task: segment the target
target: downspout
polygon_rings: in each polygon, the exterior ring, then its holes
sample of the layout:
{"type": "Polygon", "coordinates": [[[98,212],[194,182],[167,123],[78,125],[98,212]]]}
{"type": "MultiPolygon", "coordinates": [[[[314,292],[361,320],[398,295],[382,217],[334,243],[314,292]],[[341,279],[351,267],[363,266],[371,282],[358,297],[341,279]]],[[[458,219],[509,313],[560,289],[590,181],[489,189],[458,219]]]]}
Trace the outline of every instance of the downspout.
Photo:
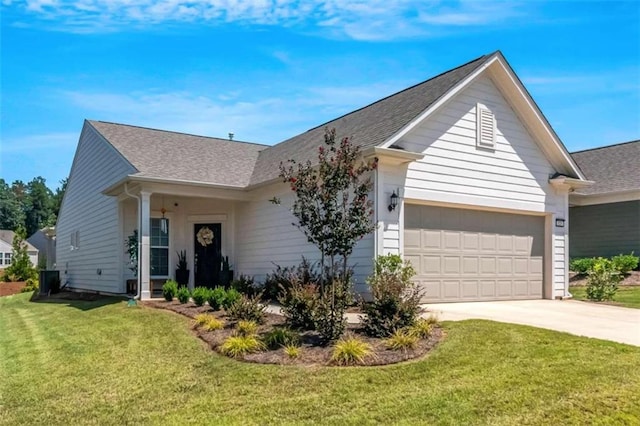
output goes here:
{"type": "MultiPolygon", "coordinates": [[[[137,260],[138,264],[137,271],[137,277],[136,294],[135,299],[140,299],[141,295],[141,270],[140,266],[141,252],[141,247],[139,243],[140,237],[140,231],[138,234],[138,253],[137,260]]],[[[124,191],[127,196],[134,198],[138,201],[138,208],[137,212],[138,222],[138,229],[141,230],[142,221],[141,216],[141,198],[138,196],[129,192],[128,186],[128,182],[124,182],[124,191]]]]}

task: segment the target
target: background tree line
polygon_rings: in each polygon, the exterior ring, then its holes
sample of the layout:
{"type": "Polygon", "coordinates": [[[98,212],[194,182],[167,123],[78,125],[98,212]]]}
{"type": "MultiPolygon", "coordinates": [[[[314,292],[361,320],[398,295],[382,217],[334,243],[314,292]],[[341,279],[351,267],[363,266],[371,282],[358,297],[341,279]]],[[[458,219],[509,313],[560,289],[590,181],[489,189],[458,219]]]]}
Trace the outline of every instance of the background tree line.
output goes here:
{"type": "Polygon", "coordinates": [[[27,183],[16,179],[10,186],[5,180],[0,178],[0,229],[16,231],[20,228],[24,229],[27,237],[46,226],[54,226],[56,222],[67,183],[67,179],[63,179],[55,190],[51,190],[46,184],[44,177],[39,176],[27,183]]]}

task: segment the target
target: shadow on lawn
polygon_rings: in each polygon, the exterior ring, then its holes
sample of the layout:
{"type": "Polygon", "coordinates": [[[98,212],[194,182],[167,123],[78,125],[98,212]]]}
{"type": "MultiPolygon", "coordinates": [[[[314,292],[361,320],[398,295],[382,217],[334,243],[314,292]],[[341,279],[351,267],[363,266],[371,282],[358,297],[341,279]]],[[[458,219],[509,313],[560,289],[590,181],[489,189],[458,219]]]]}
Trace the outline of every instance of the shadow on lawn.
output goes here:
{"type": "Polygon", "coordinates": [[[81,310],[85,311],[109,305],[120,303],[128,299],[124,297],[120,297],[108,296],[90,293],[71,292],[67,291],[49,295],[40,295],[34,292],[30,300],[32,303],[42,303],[61,304],[81,310]]]}

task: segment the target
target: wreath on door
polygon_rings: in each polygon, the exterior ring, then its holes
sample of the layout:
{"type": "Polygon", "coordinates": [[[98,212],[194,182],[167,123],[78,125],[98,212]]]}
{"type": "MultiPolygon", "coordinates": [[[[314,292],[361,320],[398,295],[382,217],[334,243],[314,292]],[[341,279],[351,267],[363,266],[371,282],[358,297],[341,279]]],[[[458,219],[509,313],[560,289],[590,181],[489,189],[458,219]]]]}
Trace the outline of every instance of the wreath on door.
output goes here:
{"type": "Polygon", "coordinates": [[[207,247],[208,245],[212,244],[214,237],[213,231],[210,228],[206,226],[200,229],[196,235],[198,241],[203,247],[207,247]]]}

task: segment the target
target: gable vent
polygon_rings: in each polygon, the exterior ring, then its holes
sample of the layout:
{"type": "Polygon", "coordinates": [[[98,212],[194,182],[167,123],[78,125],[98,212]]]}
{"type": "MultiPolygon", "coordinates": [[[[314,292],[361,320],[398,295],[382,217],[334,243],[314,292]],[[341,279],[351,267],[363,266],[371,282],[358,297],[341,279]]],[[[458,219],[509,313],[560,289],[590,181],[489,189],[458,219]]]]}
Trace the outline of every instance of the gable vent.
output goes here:
{"type": "Polygon", "coordinates": [[[495,116],[488,108],[478,103],[476,108],[477,112],[477,147],[494,149],[495,147],[496,131],[495,116]]]}

